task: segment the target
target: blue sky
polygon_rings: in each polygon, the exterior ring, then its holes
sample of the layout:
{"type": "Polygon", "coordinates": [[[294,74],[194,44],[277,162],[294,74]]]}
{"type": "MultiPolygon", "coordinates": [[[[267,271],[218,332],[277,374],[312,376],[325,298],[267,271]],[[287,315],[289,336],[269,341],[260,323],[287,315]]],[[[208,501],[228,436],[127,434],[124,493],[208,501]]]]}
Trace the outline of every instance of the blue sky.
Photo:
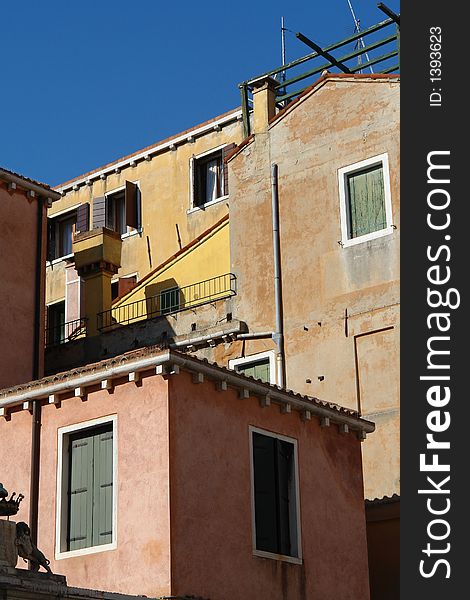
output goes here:
{"type": "MultiPolygon", "coordinates": [[[[0,101],[0,165],[33,178],[55,185],[238,106],[240,101],[237,83],[281,65],[280,42],[280,17],[284,15],[287,29],[302,32],[320,45],[326,45],[352,35],[354,26],[347,0],[289,1],[263,0],[247,3],[179,0],[173,2],[154,0],[95,0],[57,1],[17,0],[3,3],[0,42],[2,65],[0,101]]],[[[362,29],[386,18],[377,8],[375,0],[351,0],[362,29]]],[[[287,62],[311,51],[287,31],[286,36],[287,62]]],[[[386,0],[385,4],[399,13],[399,0],[386,0]]]]}

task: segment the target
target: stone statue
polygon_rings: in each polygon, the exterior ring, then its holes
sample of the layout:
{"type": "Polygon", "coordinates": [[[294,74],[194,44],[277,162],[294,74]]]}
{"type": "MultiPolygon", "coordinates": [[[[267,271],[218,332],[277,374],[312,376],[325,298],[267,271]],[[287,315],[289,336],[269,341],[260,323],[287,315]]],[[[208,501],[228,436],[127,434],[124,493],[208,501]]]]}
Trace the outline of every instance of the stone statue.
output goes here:
{"type": "Polygon", "coordinates": [[[32,572],[38,572],[41,565],[49,574],[53,574],[49,566],[50,562],[31,540],[30,528],[27,524],[23,522],[16,523],[16,538],[15,543],[17,547],[18,555],[26,561],[30,561],[32,572]]]}
{"type": "Polygon", "coordinates": [[[18,512],[20,503],[24,497],[21,493],[15,499],[16,492],[12,493],[8,500],[8,492],[0,481],[0,516],[10,516],[14,515],[18,512]]]}

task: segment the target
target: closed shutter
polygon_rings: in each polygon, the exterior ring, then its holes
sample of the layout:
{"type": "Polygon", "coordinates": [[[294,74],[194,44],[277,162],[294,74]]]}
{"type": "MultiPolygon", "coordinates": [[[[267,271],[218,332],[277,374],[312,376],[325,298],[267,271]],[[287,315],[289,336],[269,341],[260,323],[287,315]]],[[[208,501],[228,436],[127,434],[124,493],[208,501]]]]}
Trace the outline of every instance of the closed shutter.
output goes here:
{"type": "Polygon", "coordinates": [[[381,230],[386,227],[386,220],[384,194],[383,171],[382,166],[377,166],[359,173],[352,174],[348,176],[348,188],[350,220],[350,237],[355,238],[372,232],[381,230]]]}
{"type": "Polygon", "coordinates": [[[47,261],[51,261],[55,259],[55,248],[56,244],[55,235],[56,229],[55,222],[51,219],[47,219],[47,261]]]}
{"type": "Polygon", "coordinates": [[[138,192],[137,185],[129,181],[126,181],[125,188],[125,211],[126,225],[133,228],[138,229],[137,208],[137,202],[138,192]]]}
{"type": "Polygon", "coordinates": [[[106,227],[106,199],[103,195],[103,197],[97,197],[93,199],[93,229],[106,227]]]}
{"type": "Polygon", "coordinates": [[[88,547],[92,545],[93,503],[93,436],[78,436],[71,440],[70,484],[69,519],[69,549],[74,550],[88,547]]]}
{"type": "Polygon", "coordinates": [[[286,555],[291,555],[291,543],[290,520],[291,509],[290,504],[290,490],[292,482],[293,472],[293,458],[294,447],[292,443],[277,439],[276,442],[276,453],[278,481],[279,541],[279,553],[286,555]]]}
{"type": "Polygon", "coordinates": [[[259,379],[265,382],[270,382],[270,366],[269,357],[252,363],[241,364],[237,367],[237,371],[247,376],[251,376],[255,378],[255,379],[259,379]]]}
{"type": "Polygon", "coordinates": [[[223,148],[222,153],[223,175],[223,184],[224,186],[223,191],[223,195],[228,195],[229,191],[228,178],[228,165],[226,159],[229,153],[236,147],[236,143],[232,143],[223,148]]]}
{"type": "Polygon", "coordinates": [[[253,458],[254,480],[255,517],[256,545],[257,550],[278,553],[278,535],[276,489],[275,450],[275,438],[253,432],[253,458]]]}
{"type": "Polygon", "coordinates": [[[76,227],[76,231],[77,233],[81,232],[85,232],[89,230],[90,205],[86,203],[79,206],[77,210],[76,227]]]}
{"type": "Polygon", "coordinates": [[[93,497],[93,534],[92,545],[100,545],[112,542],[113,500],[113,435],[112,431],[105,431],[94,436],[94,474],[93,497]]]}

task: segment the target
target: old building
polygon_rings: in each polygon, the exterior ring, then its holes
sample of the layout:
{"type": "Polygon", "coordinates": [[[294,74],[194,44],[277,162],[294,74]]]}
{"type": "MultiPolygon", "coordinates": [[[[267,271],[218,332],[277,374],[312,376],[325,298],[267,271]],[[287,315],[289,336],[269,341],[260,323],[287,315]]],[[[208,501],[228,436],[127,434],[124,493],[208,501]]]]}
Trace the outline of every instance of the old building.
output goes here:
{"type": "Polygon", "coordinates": [[[60,194],[53,190],[48,186],[0,167],[0,255],[2,259],[0,263],[0,298],[4,313],[0,323],[0,343],[2,347],[2,362],[0,372],[0,388],[28,381],[43,376],[44,360],[44,309],[45,287],[43,266],[46,254],[46,213],[48,205],[60,198],[60,194]]]}
{"type": "MultiPolygon", "coordinates": [[[[105,226],[117,232],[123,240],[120,270],[112,277],[112,299],[121,296],[160,264],[192,242],[227,214],[229,197],[228,180],[224,157],[242,137],[241,110],[234,110],[62,184],[56,188],[63,196],[49,211],[47,279],[46,299],[48,316],[48,345],[73,339],[83,324],[80,320],[84,315],[81,281],[74,267],[72,244],[72,231],[81,232],[105,226]]],[[[209,279],[213,270],[210,262],[199,265],[199,279],[184,280],[186,285],[209,279]]],[[[221,253],[229,261],[228,243],[221,253]]],[[[171,290],[167,295],[171,301],[171,290]]]]}
{"type": "Polygon", "coordinates": [[[0,392],[0,403],[8,419],[0,419],[0,439],[18,459],[2,467],[2,478],[15,481],[18,490],[28,488],[29,468],[17,468],[28,463],[32,422],[28,409],[34,401],[42,404],[39,494],[38,544],[50,559],[52,571],[67,575],[68,585],[155,596],[197,595],[215,600],[231,600],[238,597],[307,600],[330,598],[355,600],[369,597],[360,441],[374,427],[354,411],[290,392],[178,352],[150,347],[0,392]],[[341,578],[336,574],[341,563],[341,578]]]}

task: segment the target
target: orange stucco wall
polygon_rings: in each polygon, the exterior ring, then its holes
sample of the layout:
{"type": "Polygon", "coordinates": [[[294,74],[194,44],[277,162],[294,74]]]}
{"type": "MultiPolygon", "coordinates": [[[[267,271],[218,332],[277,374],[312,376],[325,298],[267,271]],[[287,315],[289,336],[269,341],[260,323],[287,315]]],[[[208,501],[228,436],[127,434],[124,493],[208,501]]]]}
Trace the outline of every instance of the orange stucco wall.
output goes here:
{"type": "Polygon", "coordinates": [[[170,381],[170,423],[172,590],[173,595],[191,594],[221,600],[261,598],[272,600],[358,600],[369,598],[366,540],[360,445],[354,435],[341,435],[335,426],[323,430],[316,419],[304,423],[297,412],[287,415],[281,414],[278,406],[261,408],[256,398],[240,400],[233,390],[223,393],[216,391],[214,383],[193,384],[188,373],[170,381]],[[295,438],[298,442],[301,528],[303,565],[253,556],[252,546],[251,495],[249,425],[295,438]]]}
{"type": "MultiPolygon", "coordinates": [[[[0,181],[0,259],[0,389],[29,381],[34,378],[34,339],[37,259],[37,234],[38,202],[37,198],[28,198],[23,190],[9,192],[5,182],[0,181]]],[[[40,327],[40,353],[43,357],[43,327],[40,327]]],[[[42,358],[37,373],[41,376],[42,358]]],[[[43,239],[45,244],[45,219],[44,217],[43,239]]],[[[44,287],[42,284],[41,296],[43,299],[44,287]]],[[[43,312],[41,316],[43,323],[43,312]]]]}

